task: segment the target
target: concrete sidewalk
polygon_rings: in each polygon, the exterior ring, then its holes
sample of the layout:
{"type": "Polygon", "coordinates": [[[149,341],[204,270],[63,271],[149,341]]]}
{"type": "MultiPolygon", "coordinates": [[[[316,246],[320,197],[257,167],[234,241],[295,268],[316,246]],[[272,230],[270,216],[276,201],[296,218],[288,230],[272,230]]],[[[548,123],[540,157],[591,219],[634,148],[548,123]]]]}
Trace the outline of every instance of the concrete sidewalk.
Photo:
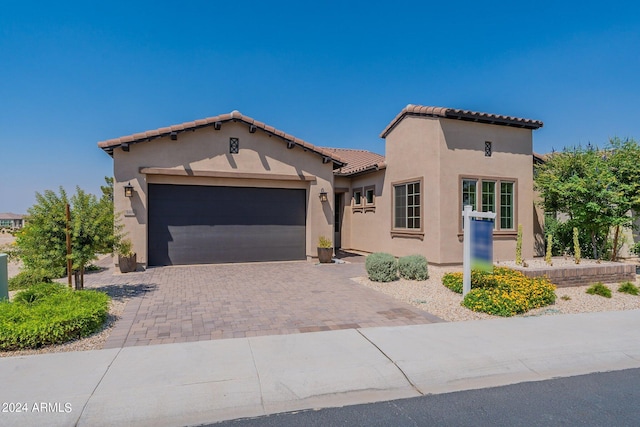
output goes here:
{"type": "Polygon", "coordinates": [[[631,311],[502,319],[483,321],[355,329],[289,335],[269,336],[30,356],[0,359],[0,395],[3,407],[0,411],[0,426],[113,426],[117,425],[180,426],[308,408],[327,407],[394,399],[590,373],[640,367],[640,310],[631,311]]]}

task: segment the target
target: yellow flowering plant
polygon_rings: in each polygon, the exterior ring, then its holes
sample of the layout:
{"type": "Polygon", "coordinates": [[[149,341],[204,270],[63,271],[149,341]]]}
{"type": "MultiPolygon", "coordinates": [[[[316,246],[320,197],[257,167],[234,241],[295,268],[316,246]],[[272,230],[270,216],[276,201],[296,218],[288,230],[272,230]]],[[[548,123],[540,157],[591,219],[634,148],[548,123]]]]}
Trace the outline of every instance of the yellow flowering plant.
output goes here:
{"type": "MultiPolygon", "coordinates": [[[[472,310],[500,316],[511,316],[523,313],[535,308],[541,307],[555,303],[556,296],[555,291],[556,287],[545,277],[529,278],[520,272],[508,268],[496,267],[492,273],[486,273],[472,270],[471,281],[471,291],[466,295],[461,304],[472,310]]],[[[448,273],[443,278],[443,285],[456,292],[462,293],[462,273],[448,273]]]]}

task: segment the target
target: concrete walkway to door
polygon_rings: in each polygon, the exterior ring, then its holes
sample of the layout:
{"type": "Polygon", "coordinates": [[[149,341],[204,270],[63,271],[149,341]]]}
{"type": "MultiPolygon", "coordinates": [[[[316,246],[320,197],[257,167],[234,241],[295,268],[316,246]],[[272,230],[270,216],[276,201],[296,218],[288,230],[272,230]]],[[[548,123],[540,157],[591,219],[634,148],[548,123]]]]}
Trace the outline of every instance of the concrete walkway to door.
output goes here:
{"type": "Polygon", "coordinates": [[[320,265],[305,261],[287,262],[161,267],[151,268],[143,272],[124,274],[114,273],[112,268],[100,273],[86,275],[85,288],[126,287],[134,297],[128,302],[122,317],[116,324],[104,348],[110,348],[268,335],[275,335],[384,326],[401,326],[443,322],[437,317],[356,283],[349,278],[366,275],[363,263],[354,263],[320,265]]]}

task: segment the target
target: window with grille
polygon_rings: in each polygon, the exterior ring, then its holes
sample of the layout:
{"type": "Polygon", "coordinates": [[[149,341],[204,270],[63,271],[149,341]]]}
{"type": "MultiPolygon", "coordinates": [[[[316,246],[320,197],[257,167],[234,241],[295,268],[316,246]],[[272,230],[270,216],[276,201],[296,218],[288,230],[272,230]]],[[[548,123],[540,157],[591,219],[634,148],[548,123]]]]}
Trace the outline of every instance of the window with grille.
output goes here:
{"type": "Polygon", "coordinates": [[[421,229],[421,194],[420,181],[394,185],[394,228],[399,229],[421,229]]]}
{"type": "Polygon", "coordinates": [[[500,229],[514,229],[514,182],[501,182],[500,187],[500,229]]]}
{"type": "Polygon", "coordinates": [[[460,216],[465,205],[471,205],[473,210],[478,210],[484,212],[493,212],[497,214],[495,221],[495,226],[496,230],[515,230],[515,181],[509,180],[485,178],[465,178],[461,179],[461,203],[460,216]]]}

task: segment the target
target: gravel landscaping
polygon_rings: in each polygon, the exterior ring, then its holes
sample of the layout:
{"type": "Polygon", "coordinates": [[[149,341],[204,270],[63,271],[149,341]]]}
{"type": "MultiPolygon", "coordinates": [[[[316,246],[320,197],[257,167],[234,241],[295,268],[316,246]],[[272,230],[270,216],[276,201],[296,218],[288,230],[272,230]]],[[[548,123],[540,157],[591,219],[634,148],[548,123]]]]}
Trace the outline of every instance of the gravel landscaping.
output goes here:
{"type": "MultiPolygon", "coordinates": [[[[429,266],[429,279],[422,281],[412,281],[401,279],[397,281],[384,283],[374,282],[365,277],[359,277],[352,279],[358,283],[386,294],[426,311],[447,321],[461,321],[491,319],[497,317],[483,313],[474,312],[460,305],[462,300],[462,295],[456,293],[443,286],[441,281],[444,274],[450,272],[462,272],[462,267],[443,267],[429,266]]],[[[595,295],[590,295],[585,292],[588,286],[570,287],[561,288],[556,290],[557,299],[555,304],[530,311],[520,316],[531,316],[626,310],[640,309],[640,296],[634,296],[618,292],[619,284],[607,284],[612,291],[612,298],[610,299],[595,295]]],[[[637,279],[635,285],[640,284],[637,279]]]]}

